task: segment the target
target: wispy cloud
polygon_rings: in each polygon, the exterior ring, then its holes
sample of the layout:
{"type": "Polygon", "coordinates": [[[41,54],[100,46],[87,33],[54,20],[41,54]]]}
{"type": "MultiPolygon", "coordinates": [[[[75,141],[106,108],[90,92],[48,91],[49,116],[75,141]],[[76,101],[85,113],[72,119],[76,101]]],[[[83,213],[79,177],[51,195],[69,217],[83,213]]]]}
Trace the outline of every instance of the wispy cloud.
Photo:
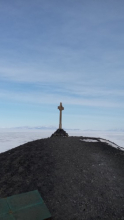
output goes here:
{"type": "Polygon", "coordinates": [[[0,99],[6,101],[6,104],[10,100],[23,104],[28,103],[50,105],[58,103],[61,101],[68,105],[82,107],[86,106],[88,112],[88,107],[100,109],[104,108],[106,115],[108,110],[116,108],[120,118],[120,109],[124,109],[124,90],[123,88],[124,76],[123,72],[124,68],[123,56],[124,58],[124,46],[123,41],[124,35],[123,24],[124,20],[123,7],[123,2],[111,1],[102,2],[100,1],[79,1],[77,2],[68,0],[59,2],[57,0],[40,2],[40,0],[32,1],[28,2],[23,0],[21,2],[12,0],[11,3],[8,1],[2,1],[0,11],[1,30],[0,43],[0,99]]]}
{"type": "MultiPolygon", "coordinates": [[[[87,95],[85,91],[85,95],[81,94],[77,94],[77,97],[75,97],[75,93],[69,95],[68,91],[66,94],[65,92],[65,94],[59,91],[59,94],[51,92],[50,94],[50,91],[46,93],[45,91],[41,92],[30,91],[30,93],[26,92],[17,92],[19,93],[8,91],[4,91],[0,93],[0,98],[4,99],[11,100],[24,103],[28,103],[46,104],[53,104],[51,105],[58,103],[62,100],[65,104],[71,105],[90,106],[102,107],[107,108],[105,107],[114,108],[124,108],[124,103],[118,101],[118,102],[114,100],[110,100],[111,96],[108,100],[107,93],[105,98],[101,98],[101,95],[99,95],[99,98],[92,94],[91,97],[88,91],[87,95]]],[[[102,94],[103,95],[105,96],[106,95],[102,94]]]]}

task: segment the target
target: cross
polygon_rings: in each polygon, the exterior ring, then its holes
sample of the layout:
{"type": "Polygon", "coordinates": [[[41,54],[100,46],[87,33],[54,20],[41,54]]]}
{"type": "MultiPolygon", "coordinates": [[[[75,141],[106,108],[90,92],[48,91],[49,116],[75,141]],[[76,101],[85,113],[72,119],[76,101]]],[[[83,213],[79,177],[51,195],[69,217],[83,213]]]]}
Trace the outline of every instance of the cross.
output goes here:
{"type": "Polygon", "coordinates": [[[64,110],[64,106],[63,108],[61,101],[60,103],[60,107],[59,105],[58,108],[60,111],[59,126],[59,129],[62,129],[62,110],[64,110]]]}

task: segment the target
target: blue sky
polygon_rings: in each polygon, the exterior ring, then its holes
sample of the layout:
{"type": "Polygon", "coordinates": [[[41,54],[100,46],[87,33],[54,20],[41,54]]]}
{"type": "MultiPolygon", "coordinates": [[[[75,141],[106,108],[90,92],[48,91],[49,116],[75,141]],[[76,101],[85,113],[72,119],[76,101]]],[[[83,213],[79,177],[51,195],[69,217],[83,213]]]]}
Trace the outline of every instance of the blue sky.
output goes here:
{"type": "Polygon", "coordinates": [[[124,129],[124,0],[108,0],[104,1],[94,0],[89,0],[85,1],[81,0],[29,0],[15,0],[7,1],[1,0],[0,3],[0,127],[35,126],[54,126],[58,127],[59,113],[57,107],[61,101],[65,109],[63,112],[63,128],[95,129],[124,129]]]}

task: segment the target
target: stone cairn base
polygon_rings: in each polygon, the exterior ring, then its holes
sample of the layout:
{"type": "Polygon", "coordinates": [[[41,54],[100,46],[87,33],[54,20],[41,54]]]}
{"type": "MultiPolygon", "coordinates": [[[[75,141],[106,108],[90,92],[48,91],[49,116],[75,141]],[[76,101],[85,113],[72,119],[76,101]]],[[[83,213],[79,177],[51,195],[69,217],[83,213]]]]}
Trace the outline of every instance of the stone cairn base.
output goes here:
{"type": "Polygon", "coordinates": [[[59,136],[64,137],[68,137],[69,135],[62,129],[58,129],[50,136],[52,137],[59,136]]]}

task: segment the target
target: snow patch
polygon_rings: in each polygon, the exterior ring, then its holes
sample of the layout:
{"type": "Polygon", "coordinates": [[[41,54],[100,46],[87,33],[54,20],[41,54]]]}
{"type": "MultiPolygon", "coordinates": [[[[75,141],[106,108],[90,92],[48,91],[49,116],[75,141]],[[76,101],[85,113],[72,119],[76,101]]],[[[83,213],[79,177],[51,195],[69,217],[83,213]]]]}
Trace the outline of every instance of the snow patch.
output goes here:
{"type": "Polygon", "coordinates": [[[113,147],[124,151],[124,148],[123,148],[119,146],[114,143],[111,142],[111,141],[100,138],[99,139],[100,141],[106,143],[111,146],[113,147]]]}
{"type": "Polygon", "coordinates": [[[90,139],[86,138],[88,139],[80,139],[80,141],[91,142],[98,142],[98,141],[106,143],[111,146],[120,150],[124,151],[124,148],[119,146],[116,144],[108,140],[100,138],[97,138],[97,140],[95,139],[90,139]]]}
{"type": "Polygon", "coordinates": [[[99,142],[97,140],[93,139],[80,139],[80,141],[91,142],[99,142]]]}

